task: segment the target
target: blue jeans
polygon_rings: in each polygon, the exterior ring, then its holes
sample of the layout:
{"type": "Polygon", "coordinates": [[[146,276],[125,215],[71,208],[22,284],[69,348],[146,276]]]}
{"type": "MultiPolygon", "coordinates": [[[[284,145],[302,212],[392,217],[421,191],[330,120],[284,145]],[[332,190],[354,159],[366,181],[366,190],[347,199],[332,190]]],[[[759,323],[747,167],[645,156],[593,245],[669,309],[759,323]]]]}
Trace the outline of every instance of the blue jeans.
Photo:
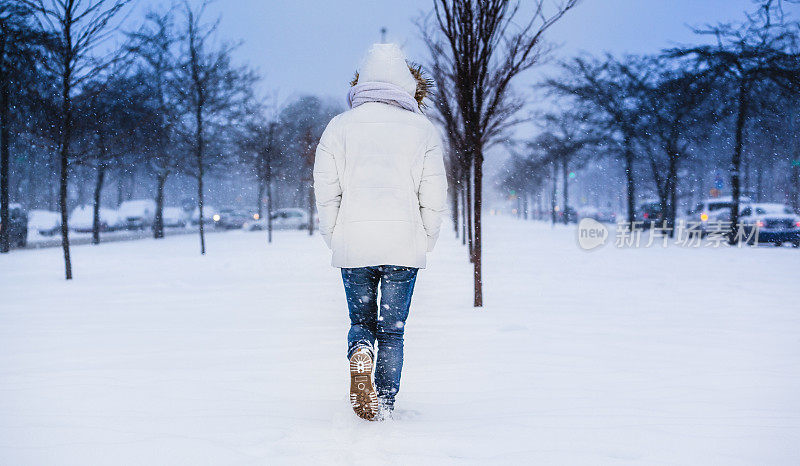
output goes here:
{"type": "Polygon", "coordinates": [[[348,360],[357,349],[367,347],[372,353],[377,339],[377,360],[375,366],[375,383],[378,396],[385,405],[391,408],[399,388],[403,361],[403,336],[418,269],[414,268],[388,265],[341,269],[351,323],[348,335],[348,360]],[[378,307],[378,291],[380,287],[380,307],[378,307]]]}

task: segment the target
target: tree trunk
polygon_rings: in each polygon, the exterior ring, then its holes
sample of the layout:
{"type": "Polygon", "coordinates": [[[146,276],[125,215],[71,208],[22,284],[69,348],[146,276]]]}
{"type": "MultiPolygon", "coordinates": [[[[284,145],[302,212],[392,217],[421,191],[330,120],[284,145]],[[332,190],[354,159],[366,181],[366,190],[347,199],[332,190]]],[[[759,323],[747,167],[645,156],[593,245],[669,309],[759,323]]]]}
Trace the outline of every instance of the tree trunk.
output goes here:
{"type": "Polygon", "coordinates": [[[164,238],[164,224],[163,219],[164,197],[164,189],[169,173],[168,171],[158,173],[157,178],[156,209],[153,227],[153,231],[154,239],[160,239],[164,238]]]}
{"type": "Polygon", "coordinates": [[[792,201],[793,207],[796,213],[800,213],[800,155],[796,155],[796,158],[794,159],[791,173],[792,173],[794,192],[793,200],[792,201]]]}
{"type": "Polygon", "coordinates": [[[743,174],[742,178],[743,184],[742,182],[743,187],[742,192],[746,194],[751,190],[750,169],[750,161],[746,153],[742,152],[742,160],[741,162],[742,166],[742,170],[741,170],[743,174]]]}
{"type": "Polygon", "coordinates": [[[26,198],[30,200],[31,207],[39,207],[42,205],[40,187],[38,183],[39,179],[37,171],[37,167],[32,164],[28,167],[25,184],[27,188],[26,198]]]}
{"type": "Polygon", "coordinates": [[[467,182],[466,185],[467,189],[466,198],[467,223],[468,245],[468,251],[470,262],[473,262],[474,258],[474,233],[473,220],[474,210],[473,203],[474,181],[469,179],[472,174],[471,169],[466,171],[467,182]]]}
{"type": "MultiPolygon", "coordinates": [[[[272,147],[271,147],[267,154],[266,177],[267,205],[267,210],[266,214],[268,238],[268,243],[272,243],[272,219],[273,203],[272,180],[272,147]]],[[[270,127],[270,144],[272,144],[272,140],[274,129],[274,123],[270,127]]]]}
{"type": "MultiPolygon", "coordinates": [[[[71,140],[72,123],[71,118],[71,86],[72,58],[69,51],[63,63],[62,84],[61,121],[60,160],[59,183],[59,205],[61,217],[61,225],[62,247],[64,259],[66,280],[72,280],[72,270],[70,252],[68,220],[68,181],[69,147],[71,140]]],[[[65,31],[67,43],[71,45],[70,24],[66,22],[65,31]]]]}
{"type": "MultiPolygon", "coordinates": [[[[198,199],[198,207],[199,215],[198,219],[199,223],[199,232],[201,251],[201,256],[206,253],[204,233],[204,218],[203,175],[203,169],[201,164],[199,168],[197,189],[198,199]]],[[[198,161],[202,161],[202,155],[197,155],[198,161]]]]}
{"type": "Polygon", "coordinates": [[[458,203],[459,193],[457,187],[454,182],[454,185],[451,190],[451,214],[455,236],[457,239],[459,235],[459,231],[458,218],[459,218],[458,211],[458,203]]]}
{"type": "Polygon", "coordinates": [[[83,206],[88,205],[86,194],[87,180],[84,171],[79,163],[73,170],[73,175],[76,180],[75,186],[76,196],[76,204],[79,206],[83,206]]]}
{"type": "Polygon", "coordinates": [[[763,174],[762,176],[763,171],[760,167],[756,167],[756,202],[758,203],[762,202],[762,190],[763,174]]]}
{"type": "Polygon", "coordinates": [[[557,204],[557,168],[555,162],[551,162],[552,172],[552,180],[551,203],[551,225],[555,225],[557,218],[557,214],[556,210],[557,204]]]}
{"type": "Polygon", "coordinates": [[[658,189],[659,202],[661,211],[661,224],[656,226],[668,228],[670,237],[674,237],[675,213],[675,207],[677,179],[677,169],[678,153],[674,148],[674,144],[670,140],[663,148],[667,158],[667,172],[663,180],[658,174],[659,166],[658,168],[651,158],[651,162],[655,183],[658,189]]]}
{"type": "Polygon", "coordinates": [[[198,125],[196,137],[196,158],[198,166],[198,182],[197,187],[199,219],[199,232],[201,251],[201,255],[204,255],[206,252],[204,232],[204,211],[203,178],[204,174],[203,159],[202,118],[200,114],[200,109],[197,112],[197,121],[198,125]]]}
{"type": "Polygon", "coordinates": [[[136,179],[136,175],[137,175],[135,167],[133,167],[128,171],[126,173],[129,179],[128,188],[126,192],[126,200],[129,201],[135,199],[136,179]]]}
{"type": "Polygon", "coordinates": [[[729,235],[729,244],[735,244],[737,225],[739,221],[739,207],[741,191],[740,184],[740,173],[744,135],[744,129],[747,117],[747,84],[743,82],[740,86],[739,90],[737,115],[735,133],[735,144],[730,169],[732,197],[731,216],[731,229],[729,235]]]}
{"type": "Polygon", "coordinates": [[[106,171],[106,167],[104,163],[100,163],[97,168],[97,173],[93,196],[93,213],[92,236],[92,244],[96,245],[100,243],[100,215],[101,195],[106,171]]]}
{"type": "Polygon", "coordinates": [[[568,192],[569,191],[568,186],[569,178],[568,163],[569,161],[567,157],[562,157],[562,177],[563,187],[562,194],[563,206],[562,210],[563,214],[563,222],[566,226],[569,222],[569,218],[568,203],[569,199],[568,192]]]}
{"type": "MultiPolygon", "coordinates": [[[[675,167],[673,175],[673,179],[670,185],[670,191],[668,219],[669,232],[669,236],[672,238],[675,234],[675,228],[677,221],[677,187],[678,183],[677,176],[677,167],[675,167]]],[[[677,160],[676,163],[677,166],[677,160]]]]}
{"type": "Polygon", "coordinates": [[[264,194],[264,181],[259,175],[257,183],[258,183],[257,190],[257,214],[259,219],[263,218],[263,205],[262,201],[264,194]]]}
{"type": "Polygon", "coordinates": [[[9,106],[10,94],[8,76],[5,70],[5,53],[0,56],[0,85],[0,253],[7,253],[10,249],[9,229],[10,221],[10,213],[9,209],[10,197],[9,191],[10,137],[9,106]]]}
{"type": "Polygon", "coordinates": [[[117,188],[117,208],[119,208],[124,200],[123,198],[124,194],[124,184],[125,172],[123,167],[120,167],[119,170],[117,188]]]}
{"type": "MultiPolygon", "coordinates": [[[[57,184],[49,182],[47,183],[48,189],[48,202],[49,210],[55,211],[59,211],[59,205],[57,184]]],[[[49,173],[56,173],[56,164],[55,157],[48,161],[48,167],[49,173]]]]}
{"type": "Polygon", "coordinates": [[[528,220],[529,214],[529,198],[528,193],[524,193],[523,196],[523,204],[524,220],[528,220]]]}
{"type": "Polygon", "coordinates": [[[481,216],[482,202],[482,166],[483,158],[481,152],[476,153],[474,169],[474,230],[473,253],[474,275],[474,307],[482,307],[483,303],[482,286],[482,220],[481,216]]]}
{"type": "Polygon", "coordinates": [[[635,188],[633,172],[634,155],[632,145],[632,141],[630,137],[626,135],[625,140],[625,151],[624,155],[625,163],[627,210],[627,221],[631,226],[635,220],[635,188]]]}
{"type": "Polygon", "coordinates": [[[467,202],[467,192],[468,188],[466,184],[462,180],[461,193],[461,227],[462,233],[461,237],[462,241],[462,246],[467,244],[467,217],[468,213],[467,202]]]}

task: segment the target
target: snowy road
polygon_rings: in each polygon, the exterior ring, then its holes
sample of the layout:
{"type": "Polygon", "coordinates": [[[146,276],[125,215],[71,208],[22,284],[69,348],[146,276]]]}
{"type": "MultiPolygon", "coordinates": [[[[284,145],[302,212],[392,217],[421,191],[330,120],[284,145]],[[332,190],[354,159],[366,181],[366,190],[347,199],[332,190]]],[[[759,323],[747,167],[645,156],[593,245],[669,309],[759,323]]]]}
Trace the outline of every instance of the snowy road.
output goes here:
{"type": "Polygon", "coordinates": [[[269,249],[262,233],[235,232],[208,236],[209,254],[200,258],[196,236],[74,247],[75,281],[64,283],[58,249],[13,252],[0,258],[0,465],[90,465],[433,464],[507,464],[800,465],[800,251],[787,249],[604,249],[588,253],[575,246],[574,231],[490,216],[485,226],[485,309],[471,309],[471,276],[463,248],[447,230],[419,281],[406,333],[406,359],[396,421],[370,424],[356,418],[348,406],[345,341],[348,323],[338,271],[330,268],[322,241],[299,232],[280,232],[269,249]]]}

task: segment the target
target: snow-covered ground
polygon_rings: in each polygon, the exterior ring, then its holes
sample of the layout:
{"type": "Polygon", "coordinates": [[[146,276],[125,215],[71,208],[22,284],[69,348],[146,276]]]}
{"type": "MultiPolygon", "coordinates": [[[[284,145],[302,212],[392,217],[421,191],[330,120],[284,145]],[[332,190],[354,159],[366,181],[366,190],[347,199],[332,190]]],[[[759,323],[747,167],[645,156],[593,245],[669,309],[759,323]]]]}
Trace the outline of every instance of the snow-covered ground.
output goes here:
{"type": "Polygon", "coordinates": [[[356,418],[348,405],[345,339],[348,323],[340,280],[320,239],[297,232],[279,232],[269,248],[263,232],[208,235],[209,255],[200,258],[195,235],[74,247],[75,281],[63,282],[59,249],[15,251],[0,258],[0,465],[130,465],[393,464],[515,464],[800,465],[800,250],[781,248],[710,249],[662,248],[579,250],[573,229],[489,216],[485,228],[485,309],[471,308],[471,274],[463,247],[446,231],[419,280],[406,333],[406,359],[396,421],[370,423],[356,418]]]}

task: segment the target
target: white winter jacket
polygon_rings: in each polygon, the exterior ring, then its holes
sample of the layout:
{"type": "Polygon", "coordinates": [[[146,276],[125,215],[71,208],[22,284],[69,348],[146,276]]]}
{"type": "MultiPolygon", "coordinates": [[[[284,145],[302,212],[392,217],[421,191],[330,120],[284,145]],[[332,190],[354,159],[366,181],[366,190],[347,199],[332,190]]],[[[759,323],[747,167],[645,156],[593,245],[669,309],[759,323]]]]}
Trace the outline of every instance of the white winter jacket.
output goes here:
{"type": "Polygon", "coordinates": [[[426,251],[432,250],[439,234],[441,219],[446,203],[446,179],[439,133],[432,123],[423,115],[380,102],[368,102],[334,117],[325,130],[317,147],[314,171],[314,186],[321,234],[332,251],[332,265],[336,267],[357,267],[381,265],[393,265],[423,268],[426,264],[426,251]]]}

